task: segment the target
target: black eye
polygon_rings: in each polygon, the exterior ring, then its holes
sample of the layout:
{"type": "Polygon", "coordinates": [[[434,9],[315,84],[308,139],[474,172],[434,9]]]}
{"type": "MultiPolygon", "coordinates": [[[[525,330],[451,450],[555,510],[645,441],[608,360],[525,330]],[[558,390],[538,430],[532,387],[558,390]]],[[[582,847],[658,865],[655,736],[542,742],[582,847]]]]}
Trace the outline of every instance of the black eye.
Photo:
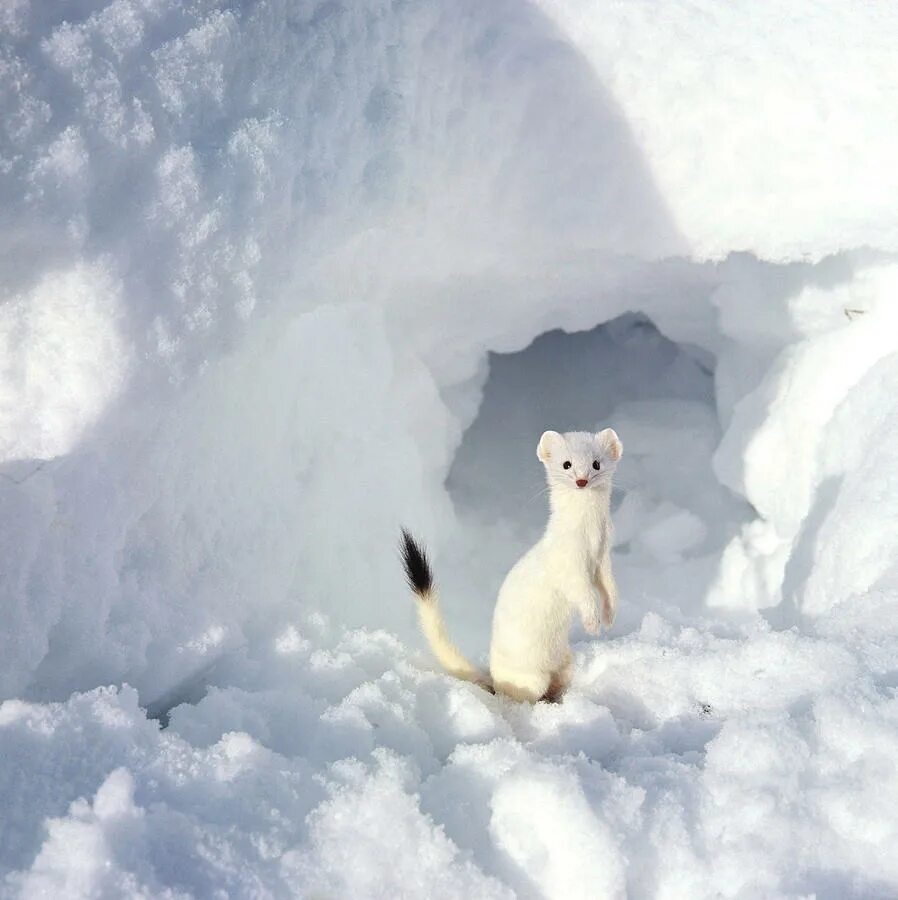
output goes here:
{"type": "Polygon", "coordinates": [[[596,471],[600,470],[600,463],[598,460],[594,460],[592,466],[596,471]]]}
{"type": "Polygon", "coordinates": [[[566,461],[563,463],[563,467],[565,470],[570,469],[572,464],[571,461],[566,461]]]}

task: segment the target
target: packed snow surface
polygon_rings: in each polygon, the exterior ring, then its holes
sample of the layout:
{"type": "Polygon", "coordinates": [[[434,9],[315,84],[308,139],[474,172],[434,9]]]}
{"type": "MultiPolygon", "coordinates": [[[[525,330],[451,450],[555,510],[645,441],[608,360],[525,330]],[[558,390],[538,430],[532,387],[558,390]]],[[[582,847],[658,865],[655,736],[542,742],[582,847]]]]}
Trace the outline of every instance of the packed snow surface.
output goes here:
{"type": "Polygon", "coordinates": [[[4,0],[0,5],[0,897],[892,898],[898,894],[898,185],[898,11],[889,4],[507,0],[325,2],[321,0],[4,0]],[[621,607],[614,631],[591,640],[574,628],[576,676],[562,704],[519,705],[437,672],[421,641],[395,553],[399,525],[409,526],[431,549],[451,633],[472,657],[483,660],[495,589],[545,522],[544,487],[535,449],[540,432],[613,426],[626,448],[613,501],[621,607]]]}

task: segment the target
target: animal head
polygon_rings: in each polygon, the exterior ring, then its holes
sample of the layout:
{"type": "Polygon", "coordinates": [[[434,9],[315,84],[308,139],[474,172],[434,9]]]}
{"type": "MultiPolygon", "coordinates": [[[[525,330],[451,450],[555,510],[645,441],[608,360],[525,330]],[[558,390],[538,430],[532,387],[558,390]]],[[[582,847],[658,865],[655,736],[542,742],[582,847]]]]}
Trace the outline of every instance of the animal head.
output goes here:
{"type": "Polygon", "coordinates": [[[563,434],[553,431],[547,431],[541,436],[537,449],[537,456],[545,466],[548,483],[552,489],[570,489],[574,491],[591,490],[610,487],[611,478],[623,451],[622,443],[613,429],[607,428],[597,433],[583,432],[568,432],[563,434]]]}

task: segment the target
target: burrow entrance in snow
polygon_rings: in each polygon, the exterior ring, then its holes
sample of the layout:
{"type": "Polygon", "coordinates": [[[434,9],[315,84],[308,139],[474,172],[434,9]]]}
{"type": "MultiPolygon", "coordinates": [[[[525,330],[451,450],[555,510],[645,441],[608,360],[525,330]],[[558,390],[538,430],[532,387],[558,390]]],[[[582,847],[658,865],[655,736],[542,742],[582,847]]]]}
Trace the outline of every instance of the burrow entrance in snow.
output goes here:
{"type": "Polygon", "coordinates": [[[647,316],[630,312],[587,331],[572,333],[555,330],[540,335],[526,349],[510,354],[489,353],[489,373],[478,414],[464,435],[446,482],[462,527],[460,540],[452,552],[452,570],[461,573],[454,588],[465,597],[467,626],[482,637],[486,633],[494,595],[508,567],[540,534],[547,516],[543,471],[534,452],[542,430],[596,430],[610,425],[617,430],[626,448],[613,498],[617,544],[614,558],[623,597],[618,626],[624,632],[638,626],[645,612],[654,609],[676,618],[678,609],[692,613],[702,606],[722,549],[750,514],[748,506],[717,481],[710,462],[721,437],[714,396],[714,357],[699,348],[679,344],[665,337],[647,316]]]}

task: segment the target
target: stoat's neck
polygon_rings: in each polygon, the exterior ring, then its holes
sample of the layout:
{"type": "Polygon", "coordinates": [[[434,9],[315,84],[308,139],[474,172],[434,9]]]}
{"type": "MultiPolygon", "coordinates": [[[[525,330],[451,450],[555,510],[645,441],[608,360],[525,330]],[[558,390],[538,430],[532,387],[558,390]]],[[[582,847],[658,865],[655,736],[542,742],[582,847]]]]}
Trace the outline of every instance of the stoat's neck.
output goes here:
{"type": "Polygon", "coordinates": [[[545,535],[545,540],[554,546],[573,543],[582,544],[588,548],[597,548],[600,544],[610,516],[610,500],[611,488],[610,484],[606,487],[574,491],[566,488],[555,488],[550,493],[550,516],[545,535]]]}

